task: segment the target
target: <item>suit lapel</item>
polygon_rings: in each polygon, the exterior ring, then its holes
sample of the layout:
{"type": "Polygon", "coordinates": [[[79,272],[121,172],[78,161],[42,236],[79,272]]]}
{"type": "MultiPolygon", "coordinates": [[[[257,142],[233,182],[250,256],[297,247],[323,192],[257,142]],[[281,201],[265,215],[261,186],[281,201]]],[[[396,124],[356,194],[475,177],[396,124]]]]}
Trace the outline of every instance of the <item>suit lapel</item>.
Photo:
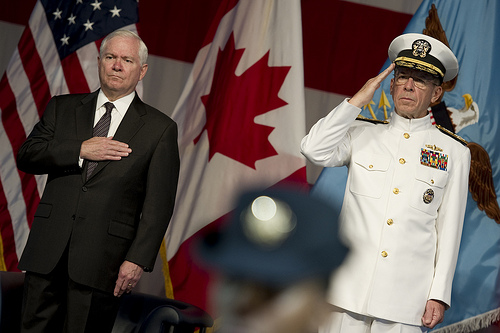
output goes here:
{"type": "Polygon", "coordinates": [[[95,110],[97,101],[97,92],[88,95],[81,100],[81,105],[76,108],[76,120],[77,138],[84,141],[92,137],[93,127],[93,122],[95,114],[95,110]]]}
{"type": "MultiPolygon", "coordinates": [[[[136,94],[134,99],[129,107],[116,132],[114,136],[113,135],[113,140],[120,141],[120,142],[129,143],[130,141],[144,124],[144,121],[140,118],[146,114],[144,104],[136,94]]],[[[112,161],[104,161],[99,163],[89,179],[92,179],[96,175],[112,161]]]]}
{"type": "MultiPolygon", "coordinates": [[[[78,106],[75,111],[76,129],[76,133],[77,139],[81,140],[82,142],[92,137],[93,133],[93,121],[94,119],[97,100],[98,91],[97,91],[88,95],[81,100],[81,105],[78,106]]],[[[82,181],[85,182],[86,178],[86,171],[87,161],[84,161],[83,168],[82,177],[82,181]]]]}
{"type": "Polygon", "coordinates": [[[130,141],[144,124],[144,121],[140,118],[146,114],[144,104],[137,95],[136,95],[120,124],[115,134],[114,139],[122,142],[129,143],[130,141]]]}

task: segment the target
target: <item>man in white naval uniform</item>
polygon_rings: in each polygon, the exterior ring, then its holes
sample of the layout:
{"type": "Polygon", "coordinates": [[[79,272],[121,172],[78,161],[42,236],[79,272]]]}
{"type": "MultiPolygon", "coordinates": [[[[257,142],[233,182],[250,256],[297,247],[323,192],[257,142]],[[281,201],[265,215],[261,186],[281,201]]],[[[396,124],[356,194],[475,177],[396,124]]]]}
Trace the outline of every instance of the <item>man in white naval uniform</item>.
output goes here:
{"type": "Polygon", "coordinates": [[[313,163],[326,167],[347,166],[349,170],[344,200],[340,218],[340,234],[351,252],[332,278],[332,286],[329,292],[329,302],[334,305],[329,323],[320,329],[320,333],[347,332],[424,332],[442,321],[445,309],[450,306],[452,282],[460,243],[467,196],[470,155],[468,148],[452,137],[442,132],[432,124],[427,110],[430,104],[438,100],[443,91],[441,84],[454,78],[458,72],[458,61],[449,48],[438,40],[421,34],[406,34],[396,38],[389,47],[389,56],[393,63],[376,77],[369,80],[351,99],[347,99],[313,126],[301,144],[302,153],[313,163]],[[387,124],[355,121],[362,107],[371,101],[376,90],[394,68],[394,77],[389,84],[395,110],[387,124]]]}

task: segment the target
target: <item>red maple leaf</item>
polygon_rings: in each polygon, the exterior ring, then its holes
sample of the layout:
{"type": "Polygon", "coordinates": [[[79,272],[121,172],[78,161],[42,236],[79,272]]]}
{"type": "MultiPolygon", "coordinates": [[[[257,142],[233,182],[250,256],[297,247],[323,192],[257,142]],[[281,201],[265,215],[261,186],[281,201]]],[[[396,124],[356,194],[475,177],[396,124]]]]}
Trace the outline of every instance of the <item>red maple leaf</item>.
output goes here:
{"type": "Polygon", "coordinates": [[[224,50],[219,50],[210,94],[200,97],[206,109],[206,123],[194,142],[196,144],[199,140],[203,131],[207,130],[209,145],[209,161],[217,152],[255,169],[256,161],[278,154],[267,138],[275,128],[255,123],[255,117],[288,104],[278,97],[278,93],[291,67],[287,66],[268,67],[269,51],[259,60],[239,76],[234,74],[245,49],[235,49],[234,37],[231,33],[224,50]]]}

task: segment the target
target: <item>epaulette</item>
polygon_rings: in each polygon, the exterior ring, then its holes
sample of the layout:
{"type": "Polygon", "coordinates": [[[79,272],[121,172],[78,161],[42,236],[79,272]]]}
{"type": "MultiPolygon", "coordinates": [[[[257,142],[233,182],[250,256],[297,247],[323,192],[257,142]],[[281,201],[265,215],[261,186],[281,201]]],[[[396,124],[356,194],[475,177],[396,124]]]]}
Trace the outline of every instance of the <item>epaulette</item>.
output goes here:
{"type": "Polygon", "coordinates": [[[364,121],[376,124],[387,124],[390,122],[386,120],[381,120],[369,118],[365,117],[361,115],[358,115],[356,119],[357,120],[364,121]]]}
{"type": "Polygon", "coordinates": [[[459,142],[465,146],[469,145],[468,144],[468,142],[466,140],[454,133],[442,126],[436,124],[436,127],[443,133],[451,137],[459,142]]]}

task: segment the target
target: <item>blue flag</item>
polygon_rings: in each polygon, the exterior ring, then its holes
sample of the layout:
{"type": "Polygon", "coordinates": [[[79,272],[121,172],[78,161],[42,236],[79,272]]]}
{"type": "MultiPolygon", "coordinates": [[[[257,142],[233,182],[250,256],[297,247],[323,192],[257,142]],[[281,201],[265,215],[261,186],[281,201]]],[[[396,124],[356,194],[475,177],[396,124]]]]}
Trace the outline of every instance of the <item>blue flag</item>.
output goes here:
{"type": "MultiPolygon", "coordinates": [[[[479,167],[488,167],[488,161],[482,160],[476,165],[471,162],[471,172],[481,176],[484,184],[492,179],[491,193],[499,195],[500,191],[500,119],[500,67],[497,62],[500,58],[500,2],[484,0],[471,1],[467,0],[424,0],[406,28],[405,33],[423,33],[431,6],[435,5],[439,21],[446,35],[450,47],[458,59],[460,68],[458,78],[452,90],[445,93],[442,100],[443,113],[433,109],[433,115],[438,123],[450,129],[468,142],[474,144],[483,151],[491,164],[491,175],[483,175],[479,167]]],[[[470,192],[468,199],[461,245],[453,286],[451,308],[445,312],[444,322],[436,327],[432,332],[471,332],[490,325],[500,319],[500,296],[499,279],[500,257],[500,225],[495,222],[495,212],[479,207],[476,196],[482,197],[487,196],[487,188],[478,188],[473,196],[470,192]]],[[[347,173],[345,168],[325,168],[321,174],[312,190],[312,194],[323,197],[334,202],[341,202],[343,198],[347,173]]],[[[378,119],[385,119],[384,100],[380,101],[383,91],[386,95],[391,107],[385,106],[388,116],[392,111],[392,100],[389,95],[390,75],[382,84],[373,99],[372,111],[378,119]]],[[[367,108],[362,111],[363,116],[372,118],[372,112],[367,108]]],[[[493,202],[493,211],[498,208],[498,197],[493,202]]],[[[382,69],[386,68],[391,63],[388,59],[382,69]]]]}

